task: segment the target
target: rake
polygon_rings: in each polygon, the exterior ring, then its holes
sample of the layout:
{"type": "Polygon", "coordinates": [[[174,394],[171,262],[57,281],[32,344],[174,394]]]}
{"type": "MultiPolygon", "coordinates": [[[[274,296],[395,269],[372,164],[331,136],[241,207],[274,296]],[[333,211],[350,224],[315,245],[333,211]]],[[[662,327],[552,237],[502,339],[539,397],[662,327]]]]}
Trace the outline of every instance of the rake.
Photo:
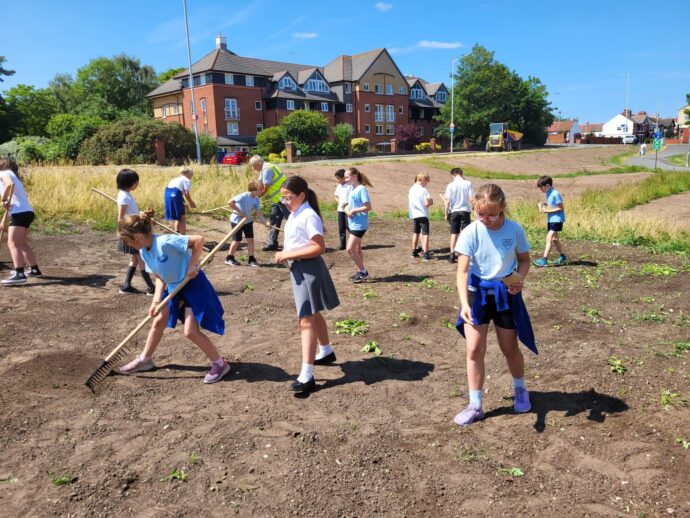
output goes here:
{"type": "MultiPolygon", "coordinates": [[[[3,234],[7,226],[10,214],[10,210],[11,209],[7,208],[0,223],[0,246],[1,248],[3,234]]],[[[14,187],[14,183],[10,187],[9,195],[10,205],[11,207],[11,202],[13,195],[14,187]]]]}
{"type": "MultiPolygon", "coordinates": [[[[108,355],[86,381],[85,384],[93,393],[96,385],[106,377],[123,358],[129,350],[129,342],[152,318],[149,314],[145,319],[140,322],[135,329],[130,332],[108,355]]],[[[239,231],[246,222],[246,218],[243,218],[236,227],[231,230],[200,262],[199,267],[200,269],[210,262],[212,258],[221,248],[226,243],[239,231]]],[[[166,297],[156,306],[155,311],[157,313],[164,309],[172,298],[179,293],[182,288],[190,281],[189,277],[185,277],[185,279],[166,297]]]]}
{"type": "MultiPolygon", "coordinates": [[[[153,223],[165,229],[171,233],[178,235],[182,235],[173,229],[170,227],[155,220],[152,220],[153,223]]],[[[91,188],[91,190],[104,197],[116,203],[117,203],[117,199],[95,188],[91,188]]]]}

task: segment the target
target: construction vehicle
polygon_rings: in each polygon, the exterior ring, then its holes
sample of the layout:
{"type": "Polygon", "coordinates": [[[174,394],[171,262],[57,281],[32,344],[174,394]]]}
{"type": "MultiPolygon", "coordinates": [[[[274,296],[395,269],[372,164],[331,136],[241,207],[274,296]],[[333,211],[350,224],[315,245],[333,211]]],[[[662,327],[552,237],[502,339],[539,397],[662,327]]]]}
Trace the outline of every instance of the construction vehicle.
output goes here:
{"type": "Polygon", "coordinates": [[[523,133],[508,129],[507,123],[490,123],[490,130],[486,145],[486,151],[489,152],[496,150],[501,151],[521,150],[523,133]]]}

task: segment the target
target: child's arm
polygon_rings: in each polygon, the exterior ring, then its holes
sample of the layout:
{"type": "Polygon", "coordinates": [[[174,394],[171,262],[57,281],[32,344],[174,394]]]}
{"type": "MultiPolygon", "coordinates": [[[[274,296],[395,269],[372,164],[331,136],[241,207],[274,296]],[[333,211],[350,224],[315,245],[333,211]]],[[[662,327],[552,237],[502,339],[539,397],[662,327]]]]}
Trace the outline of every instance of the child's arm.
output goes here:
{"type": "Polygon", "coordinates": [[[128,205],[118,205],[118,221],[122,220],[125,217],[128,205]]]}
{"type": "Polygon", "coordinates": [[[548,205],[544,206],[541,206],[541,207],[540,211],[544,213],[551,213],[560,212],[564,210],[564,205],[562,202],[555,206],[548,205]]]}
{"type": "Polygon", "coordinates": [[[522,291],[524,287],[524,280],[528,273],[530,268],[531,263],[530,252],[526,252],[524,253],[516,253],[517,260],[518,262],[517,273],[521,276],[522,280],[520,282],[511,284],[508,288],[509,293],[516,294],[522,291]]]}
{"type": "Polygon", "coordinates": [[[458,262],[457,279],[456,279],[461,308],[460,315],[465,323],[472,324],[472,313],[468,298],[468,276],[470,260],[469,256],[462,254],[458,255],[458,262]]]}
{"type": "Polygon", "coordinates": [[[10,207],[11,201],[9,194],[12,187],[14,183],[12,179],[8,176],[4,176],[1,178],[4,185],[4,188],[2,194],[2,204],[6,209],[10,207]]]}
{"type": "Polygon", "coordinates": [[[158,276],[154,274],[156,279],[155,290],[151,306],[149,310],[149,314],[152,318],[157,316],[159,314],[155,310],[162,300],[162,293],[165,288],[165,283],[158,276]]]}
{"type": "Polygon", "coordinates": [[[197,275],[200,268],[199,263],[203,250],[204,238],[200,235],[188,235],[188,247],[193,251],[187,269],[187,277],[194,279],[197,275]]]}
{"type": "Polygon", "coordinates": [[[360,213],[364,213],[368,212],[372,210],[372,207],[370,202],[365,202],[361,207],[354,209],[350,209],[346,208],[346,213],[348,217],[352,217],[353,214],[360,213]]]}
{"type": "Polygon", "coordinates": [[[228,202],[229,207],[235,212],[238,214],[241,219],[247,217],[247,216],[240,208],[237,204],[234,199],[230,199],[228,202]]]}
{"type": "Polygon", "coordinates": [[[427,208],[433,205],[433,199],[429,196],[427,196],[424,201],[424,204],[427,208]]]}
{"type": "Polygon", "coordinates": [[[289,260],[304,259],[308,259],[320,256],[325,252],[325,245],[324,236],[317,234],[311,237],[311,242],[304,247],[297,250],[277,252],[275,255],[275,261],[279,263],[283,263],[289,260]]]}
{"type": "Polygon", "coordinates": [[[184,196],[188,202],[189,206],[192,208],[196,208],[196,204],[195,203],[191,197],[190,191],[184,191],[183,196],[184,194],[184,196]]]}

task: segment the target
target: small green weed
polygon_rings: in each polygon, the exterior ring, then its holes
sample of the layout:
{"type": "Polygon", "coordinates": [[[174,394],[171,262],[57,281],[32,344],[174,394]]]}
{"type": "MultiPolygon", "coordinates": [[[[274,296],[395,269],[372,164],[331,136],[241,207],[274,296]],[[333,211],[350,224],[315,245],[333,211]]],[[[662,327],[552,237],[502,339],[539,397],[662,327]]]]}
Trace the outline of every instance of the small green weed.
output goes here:
{"type": "Polygon", "coordinates": [[[656,302],[656,301],[655,297],[651,296],[647,296],[645,297],[640,297],[640,301],[645,303],[652,304],[656,302]]]}
{"type": "Polygon", "coordinates": [[[639,313],[633,312],[631,316],[631,320],[638,321],[644,321],[662,323],[666,322],[666,316],[662,314],[652,313],[639,313]]]}
{"type": "Polygon", "coordinates": [[[177,469],[179,468],[174,468],[170,474],[165,477],[161,479],[161,482],[172,482],[173,480],[177,480],[185,483],[188,479],[188,474],[183,471],[177,469]]]}
{"type": "Polygon", "coordinates": [[[608,364],[610,367],[611,372],[623,375],[628,369],[623,365],[623,361],[615,356],[611,355],[608,359],[608,364]]]}
{"type": "Polygon", "coordinates": [[[469,463],[481,461],[489,458],[483,450],[478,451],[469,449],[465,450],[457,455],[459,459],[469,463]]]}
{"type": "Polygon", "coordinates": [[[336,329],[335,334],[348,334],[354,336],[365,334],[369,328],[367,321],[361,320],[346,319],[344,320],[333,322],[336,329]]]}
{"type": "Polygon", "coordinates": [[[452,293],[454,292],[454,288],[452,285],[444,284],[439,287],[440,291],[441,290],[448,293],[452,293]]]}
{"type": "Polygon", "coordinates": [[[521,477],[525,475],[524,471],[517,467],[513,467],[509,468],[499,468],[497,472],[508,475],[512,477],[521,477]]]}
{"type": "Polygon", "coordinates": [[[455,322],[451,321],[451,320],[447,318],[443,320],[443,324],[446,328],[451,329],[456,329],[456,327],[455,322]]]}
{"type": "Polygon", "coordinates": [[[437,282],[431,279],[425,278],[426,279],[422,280],[422,284],[427,288],[432,288],[436,286],[437,282]]]}
{"type": "Polygon", "coordinates": [[[591,321],[595,323],[602,322],[609,324],[612,323],[604,319],[599,311],[595,308],[583,305],[581,307],[581,312],[591,319],[591,321]]]}
{"type": "Polygon", "coordinates": [[[683,399],[679,393],[675,393],[668,389],[663,389],[661,395],[660,402],[663,407],[667,409],[671,406],[678,404],[687,404],[687,401],[683,399]]]}
{"type": "Polygon", "coordinates": [[[690,441],[680,437],[675,438],[675,442],[681,445],[685,449],[690,449],[690,441]]]}
{"type": "Polygon", "coordinates": [[[597,268],[593,271],[585,270],[581,270],[580,273],[582,275],[585,285],[585,287],[595,289],[600,288],[599,279],[603,273],[603,269],[597,268]]]}
{"type": "Polygon", "coordinates": [[[361,351],[364,352],[369,352],[374,353],[375,356],[379,356],[383,353],[376,341],[371,341],[367,343],[366,343],[362,349],[361,351]]]}
{"type": "Polygon", "coordinates": [[[368,288],[363,292],[362,298],[363,297],[364,300],[368,300],[376,297],[377,296],[373,290],[374,289],[368,288]]]}
{"type": "Polygon", "coordinates": [[[201,457],[197,454],[193,452],[192,452],[189,457],[189,461],[188,461],[190,465],[194,465],[195,464],[201,460],[201,457]]]}
{"type": "Polygon", "coordinates": [[[458,397],[460,389],[459,385],[455,384],[454,383],[451,387],[449,394],[449,397],[452,398],[458,397]]]}
{"type": "Polygon", "coordinates": [[[401,312],[399,316],[399,320],[402,322],[406,322],[410,320],[411,316],[404,312],[401,312]]]}
{"type": "Polygon", "coordinates": [[[255,285],[251,283],[247,283],[242,287],[240,291],[243,293],[252,291],[255,289],[255,285]]]}
{"type": "Polygon", "coordinates": [[[688,342],[684,342],[679,340],[675,340],[677,341],[673,342],[674,350],[675,355],[680,356],[684,353],[690,351],[690,341],[688,342]]]}
{"type": "Polygon", "coordinates": [[[50,472],[48,475],[53,485],[58,486],[69,485],[77,481],[78,477],[66,472],[60,473],[56,473],[50,472]]]}
{"type": "Polygon", "coordinates": [[[648,263],[644,264],[640,271],[640,275],[664,276],[668,277],[677,276],[677,270],[671,267],[666,265],[662,265],[654,263],[648,263]]]}

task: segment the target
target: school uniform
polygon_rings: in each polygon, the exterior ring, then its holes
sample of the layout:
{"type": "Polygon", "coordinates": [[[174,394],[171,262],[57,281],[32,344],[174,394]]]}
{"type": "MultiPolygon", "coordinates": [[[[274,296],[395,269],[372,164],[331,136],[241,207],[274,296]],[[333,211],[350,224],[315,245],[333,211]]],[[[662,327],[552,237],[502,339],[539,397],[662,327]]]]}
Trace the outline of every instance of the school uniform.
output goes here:
{"type": "MultiPolygon", "coordinates": [[[[561,211],[547,213],[547,232],[552,230],[557,232],[562,230],[565,219],[565,210],[559,210],[561,211]]],[[[557,207],[558,205],[563,203],[562,197],[558,191],[552,187],[546,192],[546,201],[549,206],[557,207]]]]}
{"type": "MultiPolygon", "coordinates": [[[[313,258],[290,261],[290,271],[294,297],[298,318],[308,317],[324,310],[329,310],[337,307],[340,303],[335,287],[323,257],[319,256],[313,258]]],[[[290,214],[285,226],[284,251],[292,251],[301,249],[308,245],[314,236],[323,234],[323,222],[316,212],[312,209],[308,202],[304,202],[295,212],[290,214]]]]}
{"type": "MultiPolygon", "coordinates": [[[[137,203],[129,191],[119,190],[117,196],[117,203],[118,207],[122,206],[126,206],[125,215],[139,215],[139,209],[137,203]]],[[[119,239],[117,245],[117,251],[130,255],[139,255],[139,250],[126,244],[123,240],[119,239]]]]}
{"type": "MultiPolygon", "coordinates": [[[[368,228],[368,212],[358,212],[348,218],[348,229],[352,235],[354,235],[359,238],[362,238],[368,228]]],[[[352,189],[348,196],[348,209],[351,210],[357,209],[370,202],[369,194],[366,188],[360,184],[352,189]]]]}
{"type": "Polygon", "coordinates": [[[185,213],[184,200],[184,193],[191,191],[191,180],[183,175],[181,175],[172,179],[168,184],[165,191],[164,204],[164,219],[172,221],[179,221],[185,213]]]}
{"type": "MultiPolygon", "coordinates": [[[[247,216],[247,221],[244,225],[233,237],[233,241],[241,242],[243,234],[246,239],[254,239],[253,224],[253,212],[259,213],[261,209],[260,206],[260,200],[247,191],[236,196],[233,199],[240,209],[247,216]]],[[[230,217],[231,228],[235,228],[241,219],[238,213],[233,212],[230,217]]]]}
{"type": "Polygon", "coordinates": [[[347,216],[345,212],[345,207],[348,202],[348,196],[353,187],[349,184],[345,183],[343,184],[338,184],[335,189],[334,196],[338,201],[337,210],[340,244],[341,248],[345,248],[346,244],[346,234],[348,225],[347,216]]]}
{"type": "MultiPolygon", "coordinates": [[[[174,328],[178,320],[184,322],[185,314],[185,308],[190,307],[200,327],[220,335],[224,334],[223,308],[213,287],[208,280],[203,271],[199,271],[197,276],[188,282],[176,296],[168,303],[169,312],[168,327],[174,328]]],[[[160,277],[167,286],[162,294],[164,298],[177,287],[187,274],[187,270],[191,256],[191,252],[188,247],[189,236],[167,235],[154,235],[152,244],[150,248],[145,247],[141,249],[140,253],[148,273],[154,273],[160,277]]]]}
{"type": "MultiPolygon", "coordinates": [[[[10,216],[9,221],[9,226],[16,226],[25,228],[29,228],[35,218],[35,214],[30,204],[23,184],[14,172],[10,170],[0,171],[0,178],[5,177],[11,179],[14,184],[14,189],[10,203],[9,212],[10,216]]],[[[0,182],[0,185],[4,186],[4,183],[0,182]]]]}
{"type": "Polygon", "coordinates": [[[449,222],[451,226],[450,234],[458,234],[470,224],[471,202],[474,193],[471,182],[465,180],[462,176],[456,175],[451,183],[446,186],[445,196],[449,203],[449,222]]]}
{"type": "Polygon", "coordinates": [[[410,189],[408,195],[408,215],[413,223],[413,233],[418,234],[429,235],[429,209],[425,204],[430,197],[428,190],[418,182],[415,182],[410,189]]]}

